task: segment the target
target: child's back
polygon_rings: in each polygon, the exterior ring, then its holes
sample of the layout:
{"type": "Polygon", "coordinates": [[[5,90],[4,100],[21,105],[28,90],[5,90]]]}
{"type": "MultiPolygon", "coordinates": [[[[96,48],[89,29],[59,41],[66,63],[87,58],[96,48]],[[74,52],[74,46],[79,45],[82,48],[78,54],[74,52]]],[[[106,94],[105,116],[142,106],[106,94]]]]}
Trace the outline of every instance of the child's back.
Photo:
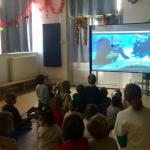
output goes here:
{"type": "Polygon", "coordinates": [[[63,132],[66,140],[67,140],[64,144],[60,145],[59,150],[89,150],[89,146],[88,141],[86,138],[83,138],[84,128],[83,120],[82,119],[80,115],[73,113],[75,114],[71,114],[65,118],[63,125],[63,132]]]}
{"type": "Polygon", "coordinates": [[[93,150],[118,150],[118,148],[117,144],[114,139],[111,138],[107,135],[109,134],[108,125],[106,120],[104,116],[100,114],[96,114],[95,116],[91,117],[87,126],[87,128],[89,132],[93,137],[93,138],[90,142],[90,149],[93,150]]]}
{"type": "Polygon", "coordinates": [[[8,104],[4,105],[2,109],[3,111],[12,113],[13,117],[14,128],[18,128],[19,125],[22,120],[22,119],[17,108],[16,107],[12,105],[6,105],[8,104]]]}
{"type": "Polygon", "coordinates": [[[38,129],[38,150],[57,150],[59,143],[60,145],[63,141],[62,136],[62,131],[60,127],[54,123],[54,121],[53,112],[51,111],[47,112],[40,112],[39,117],[39,123],[40,127],[38,129]]]}
{"type": "Polygon", "coordinates": [[[15,141],[12,140],[8,137],[12,128],[12,115],[10,113],[4,112],[0,112],[0,150],[18,150],[17,145],[15,142],[15,141]]]}
{"type": "Polygon", "coordinates": [[[38,130],[38,146],[39,150],[55,150],[57,149],[59,144],[62,143],[62,137],[61,139],[62,134],[62,130],[61,129],[58,125],[54,124],[53,126],[45,127],[39,127],[38,130]]]}
{"type": "Polygon", "coordinates": [[[63,144],[60,146],[59,150],[89,150],[88,141],[86,138],[82,138],[76,141],[67,141],[63,144]]]}
{"type": "Polygon", "coordinates": [[[14,93],[7,93],[4,98],[4,99],[6,103],[7,104],[3,106],[2,110],[6,112],[10,112],[12,114],[13,118],[13,124],[15,129],[30,129],[32,124],[31,125],[31,121],[30,118],[28,118],[22,119],[21,115],[19,113],[18,109],[14,106],[16,102],[17,98],[17,95],[14,93]]]}

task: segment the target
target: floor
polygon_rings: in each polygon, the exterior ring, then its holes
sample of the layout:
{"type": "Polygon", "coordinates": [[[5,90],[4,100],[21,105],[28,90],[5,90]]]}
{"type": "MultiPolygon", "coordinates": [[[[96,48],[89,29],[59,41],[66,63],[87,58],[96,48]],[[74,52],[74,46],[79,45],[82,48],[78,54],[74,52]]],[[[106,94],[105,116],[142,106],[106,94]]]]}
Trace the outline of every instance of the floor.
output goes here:
{"type": "MultiPolygon", "coordinates": [[[[18,146],[20,150],[37,150],[37,139],[36,130],[37,130],[36,126],[36,122],[34,120],[33,123],[32,130],[27,132],[26,133],[21,135],[21,136],[22,137],[17,140],[18,146]]],[[[29,108],[33,106],[37,106],[38,103],[37,98],[35,91],[31,91],[31,92],[26,93],[19,96],[18,95],[16,106],[19,110],[22,115],[24,116],[26,112],[29,108]]],[[[143,99],[143,103],[146,107],[150,108],[150,96],[145,96],[144,94],[143,99]]],[[[2,107],[4,105],[4,101],[0,101],[0,111],[2,107]]],[[[72,88],[72,93],[76,92],[75,91],[75,88],[72,88]]],[[[111,94],[112,90],[109,90],[109,95],[111,94]]]]}

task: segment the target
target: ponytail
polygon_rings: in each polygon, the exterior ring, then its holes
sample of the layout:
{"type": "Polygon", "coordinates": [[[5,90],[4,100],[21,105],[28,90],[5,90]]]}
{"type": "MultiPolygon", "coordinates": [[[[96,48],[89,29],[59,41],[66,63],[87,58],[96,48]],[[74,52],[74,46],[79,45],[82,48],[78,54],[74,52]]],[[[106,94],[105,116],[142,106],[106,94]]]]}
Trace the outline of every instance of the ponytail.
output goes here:
{"type": "Polygon", "coordinates": [[[141,111],[143,107],[143,104],[141,99],[136,99],[130,102],[132,106],[132,108],[136,111],[141,111]]]}
{"type": "Polygon", "coordinates": [[[141,111],[143,107],[142,98],[142,93],[141,89],[137,84],[131,83],[129,84],[127,84],[124,91],[125,98],[135,111],[141,111]]]}

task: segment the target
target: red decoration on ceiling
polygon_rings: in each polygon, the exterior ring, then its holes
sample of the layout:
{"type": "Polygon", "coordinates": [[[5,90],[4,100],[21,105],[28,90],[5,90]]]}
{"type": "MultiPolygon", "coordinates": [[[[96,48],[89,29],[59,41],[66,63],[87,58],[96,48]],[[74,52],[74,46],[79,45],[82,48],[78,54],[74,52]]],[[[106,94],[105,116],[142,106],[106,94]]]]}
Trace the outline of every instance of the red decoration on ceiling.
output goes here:
{"type": "Polygon", "coordinates": [[[61,13],[63,10],[65,4],[65,0],[61,0],[60,2],[60,6],[57,10],[53,5],[53,1],[52,3],[53,0],[44,0],[44,6],[42,7],[38,6],[40,5],[38,1],[39,0],[31,0],[27,7],[20,16],[19,16],[14,19],[8,21],[2,20],[0,20],[0,28],[4,28],[4,27],[16,25],[14,26],[18,27],[21,21],[25,19],[28,19],[32,10],[32,5],[33,3],[37,5],[39,9],[39,11],[44,12],[45,12],[46,17],[48,18],[50,11],[54,14],[56,15],[61,13]]]}
{"type": "Polygon", "coordinates": [[[128,2],[132,2],[130,3],[134,4],[139,1],[137,0],[128,0],[128,2]]]}

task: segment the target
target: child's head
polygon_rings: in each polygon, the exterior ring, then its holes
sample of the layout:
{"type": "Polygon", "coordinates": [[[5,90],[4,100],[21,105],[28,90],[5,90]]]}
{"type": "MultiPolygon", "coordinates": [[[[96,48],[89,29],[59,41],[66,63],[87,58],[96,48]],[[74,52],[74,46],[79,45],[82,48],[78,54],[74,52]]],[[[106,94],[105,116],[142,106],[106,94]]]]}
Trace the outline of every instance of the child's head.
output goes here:
{"type": "Polygon", "coordinates": [[[54,118],[53,113],[52,111],[41,111],[39,114],[38,121],[40,126],[53,126],[54,122],[54,118]]]}
{"type": "Polygon", "coordinates": [[[41,74],[37,76],[36,79],[36,83],[39,84],[43,84],[45,81],[47,77],[45,75],[41,74]]]}
{"type": "Polygon", "coordinates": [[[108,94],[108,91],[106,87],[102,87],[101,89],[100,87],[100,93],[102,97],[102,98],[106,98],[108,94]]]}
{"type": "Polygon", "coordinates": [[[61,84],[61,88],[62,92],[69,93],[70,91],[70,82],[68,81],[63,81],[61,84]]]}
{"type": "Polygon", "coordinates": [[[71,114],[65,118],[63,125],[63,130],[64,136],[65,136],[67,140],[72,140],[74,141],[79,139],[83,136],[84,130],[84,124],[82,119],[81,116],[74,113],[75,114],[71,114]]]}
{"type": "Polygon", "coordinates": [[[112,96],[116,95],[121,97],[122,99],[122,93],[120,89],[115,89],[112,94],[112,96]]]}
{"type": "Polygon", "coordinates": [[[13,128],[13,117],[10,113],[6,112],[0,112],[0,136],[8,136],[8,135],[13,128]]]}
{"type": "Polygon", "coordinates": [[[88,120],[93,116],[98,113],[98,109],[97,105],[93,104],[88,104],[85,109],[85,115],[84,116],[86,120],[88,120]]]}
{"type": "Polygon", "coordinates": [[[80,84],[76,87],[76,91],[79,93],[82,93],[84,90],[84,86],[81,84],[80,84]]]}
{"type": "Polygon", "coordinates": [[[78,106],[76,101],[71,100],[69,103],[69,110],[72,111],[78,111],[78,106]]]}
{"type": "Polygon", "coordinates": [[[17,99],[17,95],[15,93],[11,92],[12,93],[7,93],[4,97],[5,102],[9,105],[14,105],[15,104],[17,99]]]}
{"type": "Polygon", "coordinates": [[[127,84],[124,91],[124,95],[125,101],[127,101],[128,104],[132,106],[132,107],[135,111],[139,111],[143,108],[142,99],[142,93],[141,89],[137,84],[131,83],[129,84],[127,84]]]}
{"type": "Polygon", "coordinates": [[[95,115],[89,119],[89,121],[87,125],[87,128],[90,134],[96,139],[101,139],[107,137],[108,137],[109,133],[107,120],[106,120],[105,116],[104,116],[100,114],[97,114],[95,115]]]}
{"type": "Polygon", "coordinates": [[[112,96],[112,106],[117,107],[119,107],[120,108],[122,104],[122,100],[120,96],[116,95],[112,96]]]}
{"type": "Polygon", "coordinates": [[[95,75],[94,74],[90,74],[88,77],[88,83],[92,85],[94,85],[96,83],[96,79],[97,80],[95,75]]]}

